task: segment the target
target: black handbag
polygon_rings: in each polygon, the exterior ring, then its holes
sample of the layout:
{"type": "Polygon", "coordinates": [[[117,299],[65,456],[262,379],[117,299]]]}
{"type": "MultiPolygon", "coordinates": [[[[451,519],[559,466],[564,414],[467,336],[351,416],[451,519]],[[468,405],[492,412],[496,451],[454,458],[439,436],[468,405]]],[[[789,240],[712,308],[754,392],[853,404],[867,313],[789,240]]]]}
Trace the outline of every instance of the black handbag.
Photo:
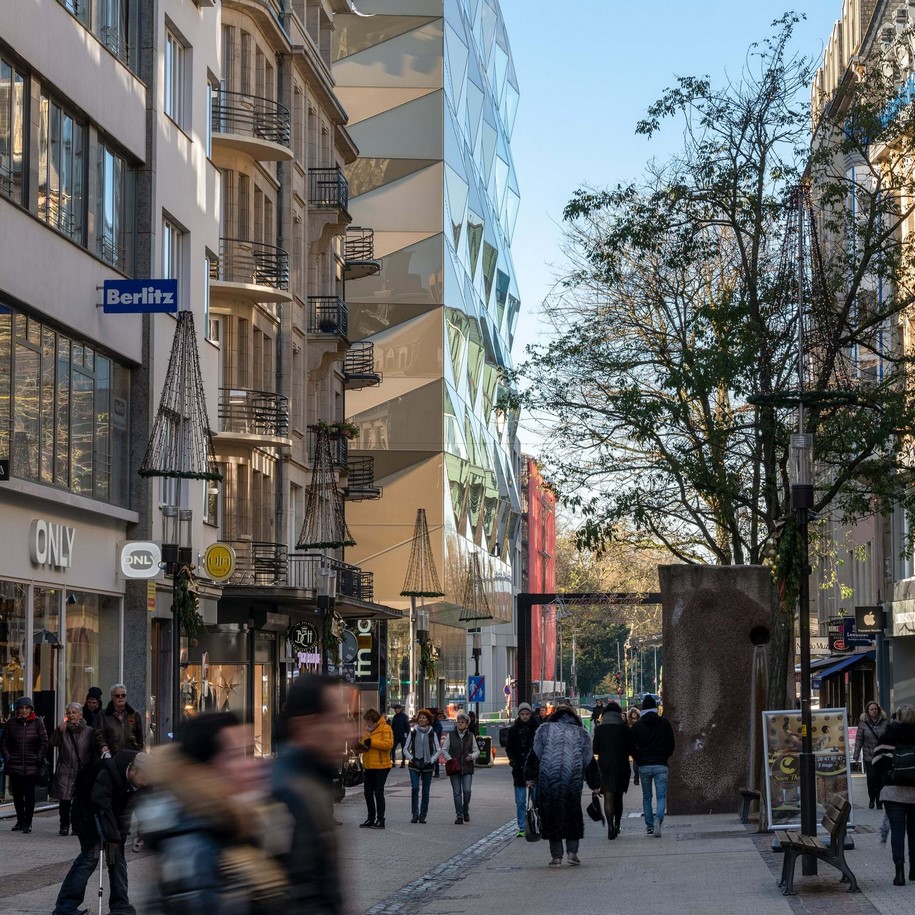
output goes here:
{"type": "Polygon", "coordinates": [[[50,786],[51,778],[50,763],[46,760],[44,760],[40,768],[37,778],[37,786],[40,788],[47,788],[50,786]]]}
{"type": "Polygon", "coordinates": [[[605,821],[599,797],[595,795],[587,807],[586,811],[591,820],[595,822],[599,822],[603,824],[605,821]]]}
{"type": "Polygon", "coordinates": [[[541,840],[542,825],[540,815],[534,802],[532,792],[528,789],[527,799],[525,839],[529,842],[535,842],[541,840]]]}
{"type": "Polygon", "coordinates": [[[352,788],[364,783],[364,773],[362,765],[357,755],[351,751],[350,754],[343,764],[341,772],[341,783],[346,788],[352,788]]]}

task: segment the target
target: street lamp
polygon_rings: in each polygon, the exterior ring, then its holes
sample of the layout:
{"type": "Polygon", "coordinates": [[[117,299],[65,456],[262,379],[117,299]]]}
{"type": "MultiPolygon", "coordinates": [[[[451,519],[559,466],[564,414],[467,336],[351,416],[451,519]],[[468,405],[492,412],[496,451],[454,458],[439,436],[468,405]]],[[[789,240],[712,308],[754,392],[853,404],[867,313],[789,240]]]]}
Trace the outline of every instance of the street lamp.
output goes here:
{"type": "MultiPolygon", "coordinates": [[[[481,628],[470,630],[472,635],[472,655],[474,662],[475,672],[475,676],[479,678],[480,672],[480,661],[482,654],[482,632],[481,628]]],[[[478,721],[480,716],[480,703],[476,701],[475,706],[476,715],[478,721]]]]}
{"type": "Polygon", "coordinates": [[[424,708],[426,704],[426,646],[430,639],[428,611],[421,609],[416,612],[416,640],[420,646],[420,673],[417,688],[419,707],[424,708]]]}
{"type": "Polygon", "coordinates": [[[182,567],[192,565],[192,550],[190,544],[190,534],[192,519],[192,510],[181,509],[176,505],[167,505],[162,508],[163,528],[162,561],[165,573],[172,576],[172,655],[173,659],[172,676],[172,740],[177,739],[181,715],[181,698],[182,694],[180,653],[181,647],[181,630],[182,622],[178,608],[179,600],[179,579],[182,567]]]}
{"type": "Polygon", "coordinates": [[[333,614],[335,610],[337,571],[323,560],[318,569],[317,605],[318,613],[322,618],[321,661],[320,666],[320,672],[325,674],[327,667],[327,654],[330,640],[332,636],[332,626],[333,614]]]}

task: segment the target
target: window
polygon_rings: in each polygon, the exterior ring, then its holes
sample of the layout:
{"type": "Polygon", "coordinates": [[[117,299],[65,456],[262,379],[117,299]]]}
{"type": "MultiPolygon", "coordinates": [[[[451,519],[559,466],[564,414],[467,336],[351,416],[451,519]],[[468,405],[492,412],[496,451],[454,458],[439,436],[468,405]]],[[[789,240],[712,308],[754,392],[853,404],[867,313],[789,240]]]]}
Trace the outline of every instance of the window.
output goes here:
{"type": "Polygon", "coordinates": [[[245,95],[251,95],[251,35],[245,31],[241,31],[240,36],[240,92],[245,95]]]}
{"type": "Polygon", "coordinates": [[[213,322],[210,316],[210,270],[217,259],[208,251],[205,257],[204,262],[203,294],[204,296],[204,327],[206,330],[206,340],[214,341],[218,342],[218,336],[214,338],[212,330],[212,326],[213,322]]]}
{"type": "Polygon", "coordinates": [[[124,158],[103,141],[99,144],[98,175],[97,249],[100,257],[119,270],[128,271],[131,263],[131,237],[133,202],[133,171],[127,164],[124,158]]]}
{"type": "Polygon", "coordinates": [[[99,0],[99,6],[98,19],[101,39],[109,50],[125,63],[129,61],[130,56],[128,43],[129,27],[129,0],[99,0]]]}
{"type": "Polygon", "coordinates": [[[164,90],[164,99],[163,106],[165,113],[177,124],[181,127],[185,126],[184,96],[185,88],[185,45],[167,28],[165,37],[164,90]]]}
{"type": "Polygon", "coordinates": [[[26,84],[25,77],[0,56],[0,193],[20,204],[23,204],[23,166],[25,155],[25,116],[26,84]]]}
{"type": "MultiPolygon", "coordinates": [[[[218,481],[205,481],[203,489],[204,497],[204,522],[217,527],[220,523],[220,487],[218,481]]],[[[216,466],[225,478],[225,464],[216,466]]]]}
{"type": "Polygon", "coordinates": [[[181,282],[184,232],[168,219],[163,219],[162,246],[162,278],[179,279],[179,297],[181,292],[181,282]]]}
{"type": "Polygon", "coordinates": [[[85,162],[85,128],[69,113],[43,92],[40,99],[39,127],[38,216],[71,239],[83,243],[84,174],[85,162]]]}

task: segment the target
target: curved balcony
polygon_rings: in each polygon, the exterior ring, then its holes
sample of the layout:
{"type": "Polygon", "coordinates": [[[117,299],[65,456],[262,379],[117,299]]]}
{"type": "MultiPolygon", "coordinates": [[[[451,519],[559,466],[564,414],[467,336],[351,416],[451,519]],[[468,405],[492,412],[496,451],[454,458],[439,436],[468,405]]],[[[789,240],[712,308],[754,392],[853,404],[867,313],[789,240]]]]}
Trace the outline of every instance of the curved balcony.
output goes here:
{"type": "Polygon", "coordinates": [[[357,390],[367,387],[373,387],[379,385],[383,379],[383,374],[375,370],[374,343],[370,341],[361,341],[353,344],[344,357],[343,375],[345,388],[349,390],[357,390]]]}
{"type": "Polygon", "coordinates": [[[287,396],[272,392],[232,388],[220,388],[218,412],[219,432],[217,439],[217,451],[222,437],[249,441],[257,445],[269,444],[280,446],[289,445],[288,433],[289,413],[287,396]]]}
{"type": "Polygon", "coordinates": [[[211,110],[212,146],[241,151],[257,161],[287,161],[295,157],[290,147],[290,115],[285,106],[266,98],[220,89],[213,94],[211,110]]]}
{"type": "Polygon", "coordinates": [[[347,281],[355,280],[376,275],[381,271],[381,262],[374,257],[374,230],[360,227],[351,227],[347,227],[344,243],[344,276],[347,281]]]}
{"type": "Polygon", "coordinates": [[[375,484],[374,463],[374,457],[367,456],[348,459],[346,485],[343,490],[344,498],[349,501],[375,500],[383,496],[383,488],[375,484]]]}
{"type": "Polygon", "coordinates": [[[221,238],[219,259],[211,261],[210,269],[211,293],[217,295],[223,293],[244,298],[252,302],[285,302],[293,300],[288,290],[288,253],[283,249],[251,240],[228,238],[221,238]]]}
{"type": "Polygon", "coordinates": [[[342,336],[346,338],[348,330],[348,310],[345,301],[337,296],[308,296],[308,333],[312,334],[342,336]]]}

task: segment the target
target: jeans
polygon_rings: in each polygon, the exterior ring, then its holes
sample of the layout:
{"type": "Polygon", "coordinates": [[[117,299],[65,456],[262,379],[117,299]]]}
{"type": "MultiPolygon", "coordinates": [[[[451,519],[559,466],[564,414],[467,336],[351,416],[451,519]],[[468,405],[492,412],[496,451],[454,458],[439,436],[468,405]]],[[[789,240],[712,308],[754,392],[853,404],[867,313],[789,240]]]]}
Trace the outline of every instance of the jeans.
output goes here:
{"type": "Polygon", "coordinates": [[[391,756],[392,764],[396,762],[396,752],[399,746],[401,751],[401,762],[405,762],[404,749],[406,742],[406,737],[401,738],[396,738],[391,751],[391,756]]]}
{"type": "Polygon", "coordinates": [[[516,805],[516,812],[518,827],[519,830],[526,830],[527,796],[528,791],[530,791],[532,802],[536,803],[536,787],[529,789],[524,786],[519,787],[515,785],[514,789],[516,805]]]}
{"type": "Polygon", "coordinates": [[[9,773],[9,783],[13,797],[17,821],[22,827],[31,826],[35,807],[35,790],[37,777],[20,775],[9,773]]]}
{"type": "Polygon", "coordinates": [[[432,768],[421,771],[410,767],[409,772],[411,784],[411,793],[412,815],[425,818],[428,812],[431,783],[433,775],[432,768]],[[422,787],[421,806],[420,803],[420,782],[422,787]]]}
{"type": "MultiPolygon", "coordinates": [[[[86,845],[81,841],[80,852],[63,881],[56,902],[53,915],[77,915],[82,909],[88,882],[99,863],[100,845],[86,845]]],[[[109,908],[111,915],[136,915],[136,910],[130,903],[128,896],[128,884],[126,858],[124,852],[124,843],[120,843],[115,851],[114,858],[108,869],[109,883],[109,908]]]]}
{"type": "Polygon", "coordinates": [[[910,862],[915,861],[915,804],[901,803],[887,800],[883,803],[890,825],[892,856],[894,862],[903,862],[905,858],[905,849],[906,837],[908,839],[910,862]]]}
{"type": "Polygon", "coordinates": [[[642,788],[643,798],[643,809],[646,828],[654,828],[655,815],[659,821],[663,821],[666,811],[666,804],[669,770],[667,766],[661,765],[639,766],[639,776],[642,788]],[[654,784],[657,804],[656,812],[652,813],[652,784],[654,784]]]}
{"type": "Polygon", "coordinates": [[[364,769],[364,792],[367,808],[367,819],[372,820],[384,820],[386,807],[384,793],[385,785],[390,769],[364,769]]]}
{"type": "MultiPolygon", "coordinates": [[[[549,839],[549,845],[552,858],[562,858],[564,853],[563,844],[563,839],[549,839]]],[[[579,840],[570,838],[565,840],[565,850],[570,854],[577,854],[579,846],[579,840]]]]}
{"type": "Polygon", "coordinates": [[[466,774],[464,775],[453,775],[449,776],[451,783],[456,817],[462,817],[466,818],[469,812],[469,807],[471,796],[472,774],[466,774]]]}

